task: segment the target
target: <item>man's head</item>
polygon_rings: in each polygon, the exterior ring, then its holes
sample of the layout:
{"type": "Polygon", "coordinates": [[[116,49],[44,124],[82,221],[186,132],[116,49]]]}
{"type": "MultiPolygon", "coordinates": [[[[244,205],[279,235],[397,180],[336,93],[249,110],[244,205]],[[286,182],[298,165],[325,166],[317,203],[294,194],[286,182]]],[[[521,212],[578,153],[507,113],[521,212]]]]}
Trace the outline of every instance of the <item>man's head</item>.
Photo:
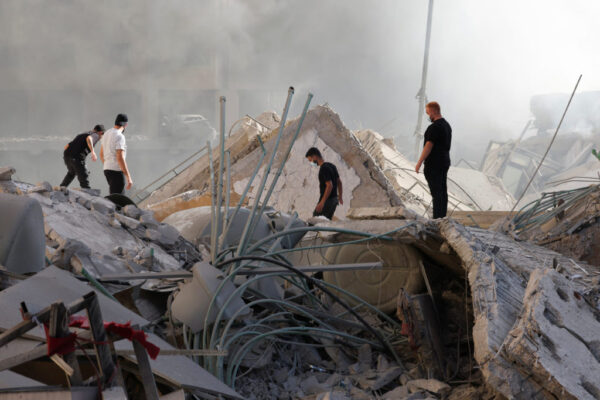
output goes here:
{"type": "Polygon", "coordinates": [[[314,165],[320,165],[323,163],[323,159],[321,154],[319,150],[315,147],[311,147],[307,152],[305,156],[308,160],[308,161],[314,165]]]}
{"type": "Polygon", "coordinates": [[[126,114],[118,114],[115,120],[115,126],[120,127],[126,127],[128,122],[128,118],[126,114]]]}
{"type": "Polygon", "coordinates": [[[94,132],[101,136],[104,134],[105,130],[104,126],[101,124],[97,124],[93,129],[94,132]]]}
{"type": "Polygon", "coordinates": [[[440,106],[437,102],[433,101],[434,102],[429,102],[426,106],[426,112],[429,117],[430,121],[432,122],[440,118],[441,118],[441,111],[440,106]]]}

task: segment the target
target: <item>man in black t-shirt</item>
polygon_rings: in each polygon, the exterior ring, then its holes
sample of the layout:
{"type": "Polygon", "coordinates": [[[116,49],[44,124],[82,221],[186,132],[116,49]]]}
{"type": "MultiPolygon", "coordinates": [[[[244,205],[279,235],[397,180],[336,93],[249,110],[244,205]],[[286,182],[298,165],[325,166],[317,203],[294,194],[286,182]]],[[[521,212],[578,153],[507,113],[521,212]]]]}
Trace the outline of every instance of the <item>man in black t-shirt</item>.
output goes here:
{"type": "Polygon", "coordinates": [[[319,171],[320,199],[313,213],[313,217],[322,215],[331,220],[338,204],[343,204],[342,191],[342,182],[336,167],[331,163],[324,161],[320,152],[317,148],[313,147],[307,151],[305,156],[313,166],[320,166],[319,171]]]}
{"type": "Polygon", "coordinates": [[[450,164],[450,157],[449,153],[451,145],[452,135],[452,130],[448,122],[442,117],[440,107],[437,102],[431,102],[426,105],[426,112],[429,118],[432,123],[427,129],[424,136],[424,147],[421,155],[416,165],[415,170],[418,174],[423,161],[425,165],[424,174],[429,186],[433,204],[433,219],[442,218],[446,216],[448,199],[447,190],[447,175],[450,164]]]}
{"type": "Polygon", "coordinates": [[[94,146],[102,136],[104,132],[104,126],[100,124],[94,127],[93,131],[85,132],[78,135],[66,146],[63,155],[64,161],[68,171],[60,185],[66,187],[71,183],[77,175],[81,188],[88,189],[90,188],[88,177],[88,173],[85,160],[87,156],[91,152],[92,161],[96,161],[97,157],[94,151],[94,146]]]}

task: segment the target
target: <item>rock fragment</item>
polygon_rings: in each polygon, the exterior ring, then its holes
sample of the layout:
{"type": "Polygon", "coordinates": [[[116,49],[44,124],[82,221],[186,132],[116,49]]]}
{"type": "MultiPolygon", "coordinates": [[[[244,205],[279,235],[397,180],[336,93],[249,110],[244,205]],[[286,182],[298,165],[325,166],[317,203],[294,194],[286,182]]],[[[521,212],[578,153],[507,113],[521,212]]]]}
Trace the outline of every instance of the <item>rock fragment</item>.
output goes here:
{"type": "Polygon", "coordinates": [[[17,171],[12,167],[0,167],[0,181],[5,181],[12,180],[12,175],[17,171]]]}

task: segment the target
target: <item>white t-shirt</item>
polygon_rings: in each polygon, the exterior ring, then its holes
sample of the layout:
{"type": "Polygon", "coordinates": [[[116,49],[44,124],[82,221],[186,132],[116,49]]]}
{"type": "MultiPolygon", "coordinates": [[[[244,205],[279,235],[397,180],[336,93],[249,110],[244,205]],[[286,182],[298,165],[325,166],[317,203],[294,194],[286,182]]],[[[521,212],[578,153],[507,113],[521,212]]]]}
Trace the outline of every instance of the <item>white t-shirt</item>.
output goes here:
{"type": "Polygon", "coordinates": [[[123,150],[123,158],[126,159],[126,143],[124,135],[122,134],[123,128],[118,129],[112,128],[105,132],[102,138],[102,143],[104,158],[103,170],[109,170],[122,171],[117,160],[117,150],[123,150]]]}

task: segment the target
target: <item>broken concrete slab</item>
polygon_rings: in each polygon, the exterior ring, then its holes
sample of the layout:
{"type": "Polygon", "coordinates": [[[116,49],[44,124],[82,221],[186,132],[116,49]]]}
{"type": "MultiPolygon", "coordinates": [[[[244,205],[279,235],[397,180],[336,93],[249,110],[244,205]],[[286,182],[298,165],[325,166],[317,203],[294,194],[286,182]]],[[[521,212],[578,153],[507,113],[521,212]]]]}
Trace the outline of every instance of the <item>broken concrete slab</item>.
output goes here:
{"type": "MultiPolygon", "coordinates": [[[[483,375],[489,385],[505,396],[524,399],[535,398],[544,398],[548,392],[545,387],[547,383],[540,375],[539,381],[533,373],[539,373],[537,369],[516,368],[510,352],[506,352],[507,346],[512,340],[511,331],[518,323],[518,319],[522,314],[526,289],[531,275],[538,270],[548,270],[554,265],[560,268],[564,277],[569,277],[573,289],[580,293],[588,293],[593,276],[599,276],[598,268],[581,263],[591,274],[580,279],[571,279],[581,272],[569,258],[542,247],[515,241],[503,234],[480,229],[463,227],[452,221],[445,220],[440,223],[440,233],[462,260],[464,268],[466,269],[472,297],[475,322],[473,330],[474,354],[475,360],[480,364],[483,375]]],[[[553,378],[558,382],[564,381],[571,374],[563,363],[562,369],[557,371],[553,378]]],[[[576,335],[584,334],[587,325],[577,323],[570,327],[576,335]]],[[[587,376],[580,377],[580,382],[590,382],[597,381],[597,373],[593,369],[589,371],[593,377],[587,376]]],[[[576,313],[576,302],[569,305],[571,312],[576,313]]],[[[569,335],[564,331],[562,337],[568,341],[569,335]]]]}
{"type": "Polygon", "coordinates": [[[600,323],[599,311],[588,304],[583,297],[564,276],[552,269],[539,269],[532,272],[523,299],[523,309],[515,325],[508,335],[504,347],[509,359],[531,374],[533,379],[558,398],[587,399],[595,399],[600,398],[600,323]]]}
{"type": "MultiPolygon", "coordinates": [[[[428,185],[423,174],[417,174],[414,170],[415,163],[410,161],[392,146],[379,134],[371,130],[363,130],[356,132],[357,138],[375,160],[404,202],[406,207],[423,216],[431,201],[428,185]]],[[[449,212],[455,210],[509,210],[514,202],[511,194],[504,187],[501,180],[494,176],[490,176],[476,170],[455,167],[451,167],[448,173],[449,212]]]]}
{"type": "Polygon", "coordinates": [[[407,387],[405,386],[399,386],[394,389],[383,394],[382,399],[383,400],[393,400],[404,399],[408,397],[409,396],[409,392],[407,387]]]}
{"type": "Polygon", "coordinates": [[[127,217],[135,219],[139,219],[143,211],[134,205],[125,205],[127,206],[123,207],[122,211],[127,217]]]}
{"type": "Polygon", "coordinates": [[[92,210],[100,212],[102,214],[107,215],[114,212],[116,209],[116,205],[112,202],[103,198],[99,197],[94,197],[91,202],[91,208],[92,210]]]}
{"type": "MultiPolygon", "coordinates": [[[[335,214],[342,219],[350,207],[371,206],[403,206],[402,201],[394,191],[386,177],[369,154],[363,148],[353,134],[343,124],[338,114],[326,106],[318,106],[308,111],[294,146],[299,151],[293,151],[287,160],[281,176],[276,185],[269,204],[276,209],[288,212],[296,211],[303,220],[311,217],[319,195],[317,171],[309,167],[304,156],[307,149],[314,146],[320,149],[325,160],[336,165],[344,187],[344,204],[339,206],[335,214]]],[[[259,158],[262,150],[258,149],[232,165],[232,180],[235,191],[241,194],[259,158]]],[[[297,118],[287,124],[280,145],[280,150],[288,147],[299,122],[297,118]]],[[[276,170],[282,162],[283,154],[277,154],[272,171],[276,170]]],[[[268,153],[275,146],[272,138],[264,144],[268,153]]],[[[250,203],[258,195],[254,186],[249,193],[250,203]]],[[[264,172],[264,167],[257,172],[256,183],[260,180],[264,172]]],[[[271,182],[273,176],[268,176],[267,185],[271,182]]]]}
{"type": "Polygon", "coordinates": [[[139,228],[141,224],[141,222],[137,220],[118,213],[115,213],[115,218],[126,228],[134,230],[139,228]]]}
{"type": "Polygon", "coordinates": [[[0,193],[0,239],[0,262],[7,270],[21,274],[36,272],[42,269],[44,265],[45,249],[44,226],[42,210],[38,202],[25,197],[8,194],[0,193]]]}
{"type": "MultiPolygon", "coordinates": [[[[256,118],[262,123],[257,123],[250,118],[246,117],[236,130],[225,140],[225,151],[230,152],[230,160],[233,165],[238,159],[248,154],[260,146],[257,136],[265,139],[273,136],[273,130],[277,128],[278,124],[272,121],[280,121],[274,112],[267,112],[256,118]]],[[[208,155],[204,155],[189,167],[182,171],[175,177],[151,194],[148,198],[141,202],[141,206],[144,207],[161,202],[169,198],[187,191],[195,189],[199,190],[203,193],[209,190],[210,166],[208,155]]],[[[218,152],[214,152],[214,166],[217,167],[219,160],[218,152]]]]}
{"type": "MultiPolygon", "coordinates": [[[[212,192],[204,193],[198,190],[191,190],[169,198],[157,203],[148,205],[146,209],[153,211],[156,219],[159,221],[163,221],[168,216],[179,211],[206,206],[210,206],[212,201],[212,192]]],[[[233,205],[238,203],[241,197],[238,193],[231,191],[230,194],[230,204],[233,205]]],[[[246,201],[241,205],[247,205],[247,201],[246,201]]]]}
{"type": "Polygon", "coordinates": [[[45,181],[39,183],[34,187],[28,190],[28,193],[40,193],[51,192],[53,189],[52,185],[49,182],[45,181]]]}

